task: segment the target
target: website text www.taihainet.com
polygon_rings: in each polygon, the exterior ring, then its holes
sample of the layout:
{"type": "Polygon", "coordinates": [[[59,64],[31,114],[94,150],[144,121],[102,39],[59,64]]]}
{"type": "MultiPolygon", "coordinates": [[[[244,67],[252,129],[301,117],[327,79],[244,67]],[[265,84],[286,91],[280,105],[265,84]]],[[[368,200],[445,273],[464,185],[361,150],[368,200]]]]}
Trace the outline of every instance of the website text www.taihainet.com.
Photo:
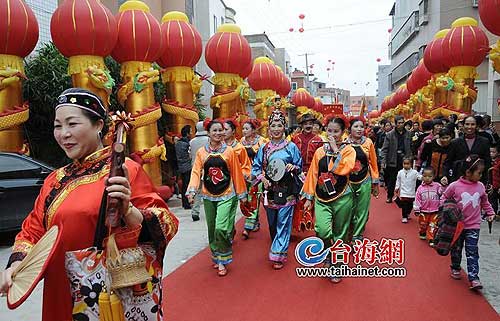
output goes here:
{"type": "Polygon", "coordinates": [[[358,265],[351,267],[347,265],[340,265],[342,266],[320,267],[296,267],[296,275],[301,278],[332,277],[343,277],[362,278],[366,277],[379,278],[383,277],[396,278],[401,278],[406,277],[406,268],[402,267],[381,267],[377,266],[369,267],[365,267],[358,265]]]}

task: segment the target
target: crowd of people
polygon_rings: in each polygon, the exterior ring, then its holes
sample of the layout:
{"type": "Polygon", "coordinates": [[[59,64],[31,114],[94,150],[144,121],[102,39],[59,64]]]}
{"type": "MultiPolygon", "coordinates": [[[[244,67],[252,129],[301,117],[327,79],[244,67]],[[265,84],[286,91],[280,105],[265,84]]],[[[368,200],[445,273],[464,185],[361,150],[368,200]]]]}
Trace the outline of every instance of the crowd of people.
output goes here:
{"type": "MultiPolygon", "coordinates": [[[[471,289],[482,288],[478,275],[478,231],[481,220],[492,220],[497,213],[500,182],[500,158],[497,151],[500,141],[489,116],[476,115],[459,118],[455,115],[417,122],[407,121],[397,115],[393,122],[386,120],[370,125],[361,117],[327,116],[322,124],[311,114],[304,114],[299,119],[299,126],[287,126],[286,118],[280,111],[274,111],[269,118],[268,140],[259,134],[260,121],[251,119],[240,125],[233,120],[212,120],[197,124],[197,135],[191,142],[191,156],[194,160],[192,171],[185,195],[193,206],[193,220],[199,220],[199,196],[204,200],[213,265],[221,277],[228,273],[227,265],[232,261],[232,241],[235,236],[234,222],[238,198],[243,212],[248,213],[242,234],[244,240],[250,239],[251,233],[260,230],[259,201],[263,203],[267,216],[271,240],[269,259],[276,270],[281,269],[286,261],[291,233],[313,230],[327,247],[337,240],[352,242],[363,239],[364,230],[368,221],[371,196],[379,196],[379,184],[386,189],[387,203],[396,202],[402,212],[401,223],[409,223],[412,211],[419,219],[418,237],[434,248],[438,222],[438,213],[444,199],[454,198],[460,205],[466,224],[452,251],[452,278],[460,276],[458,263],[465,243],[471,289]],[[234,138],[238,126],[243,126],[243,136],[239,142],[234,138]],[[204,144],[197,144],[201,137],[205,138],[204,144]]],[[[342,279],[332,276],[331,281],[337,283],[342,279]]],[[[324,266],[331,266],[327,258],[324,266]]]]}
{"type": "MultiPolygon", "coordinates": [[[[250,119],[241,124],[232,119],[210,119],[197,123],[193,139],[190,126],[185,126],[174,144],[184,208],[192,210],[193,221],[199,220],[200,207],[203,202],[213,267],[221,278],[229,273],[228,266],[233,260],[233,241],[236,235],[235,222],[238,204],[246,218],[241,238],[248,241],[260,226],[259,210],[262,203],[265,210],[271,239],[268,255],[273,270],[282,270],[287,259],[292,231],[313,230],[327,247],[340,240],[346,243],[362,241],[369,217],[371,196],[379,197],[379,186],[383,183],[387,191],[387,203],[397,202],[402,211],[401,223],[407,223],[413,210],[419,221],[418,237],[434,246],[439,209],[443,202],[454,202],[461,214],[464,227],[451,250],[451,278],[461,278],[461,258],[464,245],[467,259],[467,275],[471,289],[480,289],[478,258],[478,242],[481,219],[492,221],[497,213],[500,188],[500,138],[492,126],[489,116],[473,116],[441,118],[415,123],[396,116],[393,123],[384,120],[375,125],[368,125],[362,117],[347,118],[342,115],[327,115],[322,124],[311,114],[302,115],[297,128],[287,126],[287,117],[279,110],[273,110],[267,121],[267,131],[263,134],[260,120],[250,119]],[[241,125],[243,136],[238,142],[236,134],[241,125]]],[[[104,202],[108,197],[120,199],[124,227],[141,229],[140,241],[150,243],[160,264],[154,277],[161,281],[161,264],[167,243],[177,233],[178,221],[155,189],[150,179],[138,163],[127,158],[123,167],[125,177],[109,177],[112,148],[104,146],[102,140],[109,127],[109,116],[100,98],[83,89],[73,88],[62,93],[55,108],[54,135],[58,144],[74,162],[53,172],[45,181],[33,210],[25,220],[17,237],[6,270],[0,273],[0,295],[4,295],[12,284],[12,273],[49,228],[55,224],[63,227],[61,246],[46,273],[43,320],[71,319],[72,300],[64,263],[64,253],[94,247],[104,202]]],[[[343,279],[333,275],[329,280],[336,284],[343,279]]],[[[323,264],[330,267],[333,260],[328,256],[323,264]]],[[[155,291],[161,292],[161,282],[155,282],[155,291]]]]}

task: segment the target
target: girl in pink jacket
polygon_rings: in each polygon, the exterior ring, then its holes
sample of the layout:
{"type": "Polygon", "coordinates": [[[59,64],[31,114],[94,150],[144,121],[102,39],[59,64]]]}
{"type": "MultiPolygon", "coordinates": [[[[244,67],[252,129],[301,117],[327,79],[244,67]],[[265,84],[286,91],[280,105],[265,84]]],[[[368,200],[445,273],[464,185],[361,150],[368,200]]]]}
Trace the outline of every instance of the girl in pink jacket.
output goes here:
{"type": "Polygon", "coordinates": [[[430,246],[434,245],[435,234],[437,230],[438,214],[440,203],[440,197],[442,193],[442,187],[439,183],[432,181],[434,180],[435,172],[432,167],[428,167],[423,170],[422,179],[423,183],[417,188],[415,201],[413,206],[415,215],[418,216],[419,228],[419,237],[423,240],[428,240],[430,246]]]}
{"type": "Polygon", "coordinates": [[[446,199],[451,199],[455,200],[463,216],[464,228],[458,239],[451,249],[451,277],[455,279],[460,279],[462,252],[464,245],[467,259],[467,272],[471,290],[478,290],[483,288],[478,276],[479,270],[479,262],[478,243],[481,219],[481,210],[486,212],[488,221],[493,221],[495,214],[488,200],[484,185],[480,181],[480,179],[485,167],[484,161],[474,154],[467,157],[463,163],[462,172],[465,173],[460,179],[450,184],[443,194],[441,200],[443,204],[446,199]]]}

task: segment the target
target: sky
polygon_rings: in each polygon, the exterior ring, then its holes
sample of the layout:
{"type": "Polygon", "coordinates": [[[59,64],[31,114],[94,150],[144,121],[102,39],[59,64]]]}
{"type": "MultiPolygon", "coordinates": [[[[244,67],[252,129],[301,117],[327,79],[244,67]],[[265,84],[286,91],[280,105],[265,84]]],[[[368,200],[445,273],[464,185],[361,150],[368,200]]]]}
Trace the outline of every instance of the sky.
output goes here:
{"type": "Polygon", "coordinates": [[[377,84],[376,75],[379,64],[390,64],[387,52],[390,35],[388,30],[392,25],[389,14],[394,0],[252,0],[225,0],[226,5],[236,10],[235,20],[245,34],[266,33],[276,48],[285,47],[291,58],[292,70],[296,68],[305,71],[305,56],[299,56],[308,53],[308,65],[314,64],[312,72],[318,80],[326,83],[328,87],[334,87],[350,90],[352,95],[376,95],[377,84]],[[328,60],[335,61],[334,69],[328,72],[327,68],[333,66],[328,60]],[[306,15],[303,20],[299,19],[300,14],[306,15]],[[303,25],[304,33],[297,31],[303,25]],[[294,32],[290,32],[289,28],[294,28],[294,32]],[[377,58],[381,58],[381,63],[377,62],[377,58]]]}

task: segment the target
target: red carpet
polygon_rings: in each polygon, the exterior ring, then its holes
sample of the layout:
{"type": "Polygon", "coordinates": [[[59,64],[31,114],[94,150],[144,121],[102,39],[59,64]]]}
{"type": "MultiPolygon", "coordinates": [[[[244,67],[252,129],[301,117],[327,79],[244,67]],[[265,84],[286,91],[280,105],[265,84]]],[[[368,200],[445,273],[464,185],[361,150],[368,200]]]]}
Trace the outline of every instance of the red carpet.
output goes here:
{"type": "Polygon", "coordinates": [[[406,243],[406,260],[403,266],[408,270],[406,278],[393,279],[387,278],[345,278],[340,284],[332,284],[326,279],[299,279],[294,272],[298,265],[294,256],[294,250],[299,238],[294,238],[289,249],[289,261],[283,270],[273,271],[267,257],[270,240],[265,221],[261,221],[264,228],[251,235],[251,239],[244,241],[239,238],[244,222],[238,222],[238,234],[234,247],[234,261],[229,267],[229,274],[223,278],[216,276],[216,270],[212,269],[208,248],[201,252],[171,274],[164,281],[165,296],[164,311],[165,319],[169,321],[210,320],[230,321],[259,320],[353,320],[437,320],[441,321],[500,320],[499,316],[483,296],[470,291],[464,272],[460,281],[452,280],[449,275],[449,257],[440,257],[425,242],[418,239],[416,218],[405,225],[401,223],[400,210],[393,204],[385,204],[384,194],[377,200],[373,199],[370,218],[365,235],[368,239],[377,240],[383,238],[403,238],[406,243]]]}

